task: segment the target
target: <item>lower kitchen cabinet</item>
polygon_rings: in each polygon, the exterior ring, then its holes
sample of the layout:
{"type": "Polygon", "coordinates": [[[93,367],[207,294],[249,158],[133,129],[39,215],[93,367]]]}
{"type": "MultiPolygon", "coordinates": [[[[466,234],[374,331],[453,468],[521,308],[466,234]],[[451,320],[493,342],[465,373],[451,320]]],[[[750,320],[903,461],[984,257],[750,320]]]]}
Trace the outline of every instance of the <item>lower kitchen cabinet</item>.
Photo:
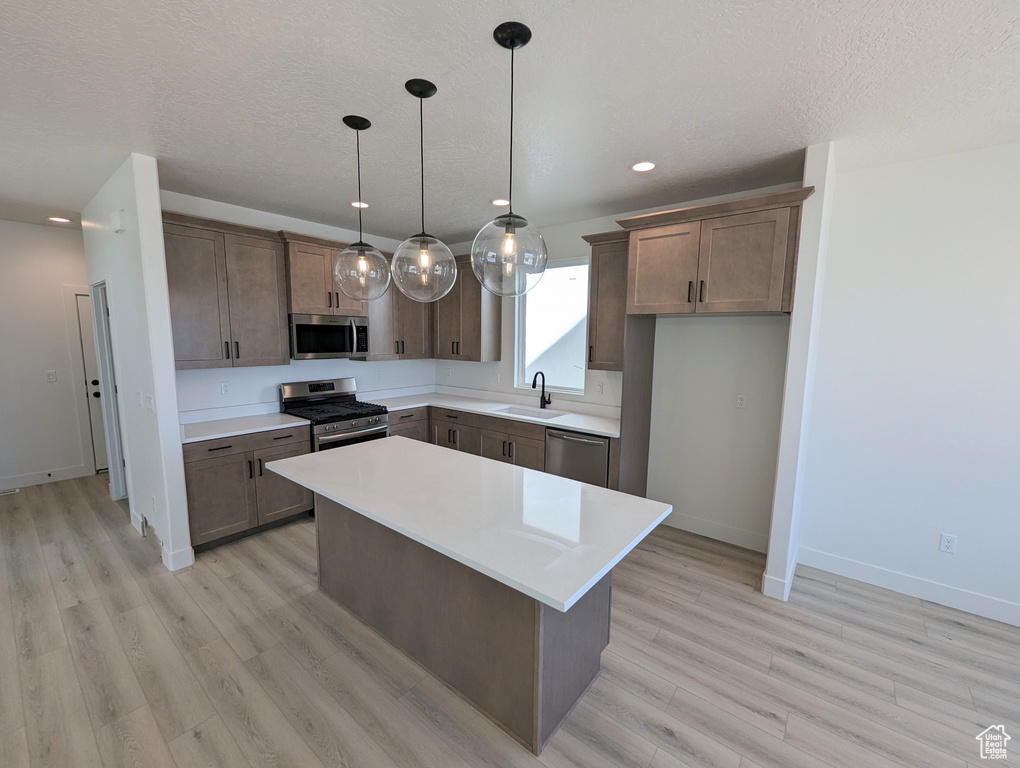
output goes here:
{"type": "Polygon", "coordinates": [[[430,443],[430,433],[428,427],[428,407],[422,407],[391,412],[389,419],[389,428],[390,436],[402,436],[430,443]]]}
{"type": "Polygon", "coordinates": [[[438,445],[480,456],[480,431],[475,427],[440,421],[433,424],[432,431],[432,442],[438,445]]]}
{"type": "Polygon", "coordinates": [[[504,432],[487,429],[480,429],[479,434],[479,455],[488,458],[536,470],[544,470],[545,458],[545,443],[541,440],[521,437],[504,432]]]}
{"type": "Polygon", "coordinates": [[[545,428],[539,425],[477,414],[432,408],[432,443],[488,458],[536,470],[544,470],[545,458],[545,428]]]}
{"type": "Polygon", "coordinates": [[[185,475],[192,546],[208,543],[310,510],[314,505],[311,491],[265,469],[265,464],[271,461],[305,454],[311,451],[309,426],[274,430],[188,444],[185,448],[185,475]]]}

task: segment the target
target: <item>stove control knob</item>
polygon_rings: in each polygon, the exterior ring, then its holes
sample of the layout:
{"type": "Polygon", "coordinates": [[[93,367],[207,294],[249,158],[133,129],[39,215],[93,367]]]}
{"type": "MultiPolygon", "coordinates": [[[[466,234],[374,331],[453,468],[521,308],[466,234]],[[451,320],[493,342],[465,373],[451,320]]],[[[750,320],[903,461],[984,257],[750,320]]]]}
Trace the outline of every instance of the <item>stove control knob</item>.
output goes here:
{"type": "Polygon", "coordinates": [[[357,420],[353,420],[351,423],[351,426],[356,426],[358,425],[358,421],[357,420]]]}

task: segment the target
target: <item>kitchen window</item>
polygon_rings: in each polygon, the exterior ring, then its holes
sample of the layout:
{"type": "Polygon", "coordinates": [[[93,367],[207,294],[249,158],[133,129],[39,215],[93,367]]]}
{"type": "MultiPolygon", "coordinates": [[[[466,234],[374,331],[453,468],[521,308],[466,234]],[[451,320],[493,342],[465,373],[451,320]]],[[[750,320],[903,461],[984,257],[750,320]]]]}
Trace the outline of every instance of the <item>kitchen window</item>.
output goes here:
{"type": "Polygon", "coordinates": [[[550,263],[538,285],[517,300],[516,331],[516,387],[530,389],[534,374],[540,370],[545,373],[547,390],[583,395],[585,382],[587,317],[589,285],[589,266],[586,259],[550,263]]]}

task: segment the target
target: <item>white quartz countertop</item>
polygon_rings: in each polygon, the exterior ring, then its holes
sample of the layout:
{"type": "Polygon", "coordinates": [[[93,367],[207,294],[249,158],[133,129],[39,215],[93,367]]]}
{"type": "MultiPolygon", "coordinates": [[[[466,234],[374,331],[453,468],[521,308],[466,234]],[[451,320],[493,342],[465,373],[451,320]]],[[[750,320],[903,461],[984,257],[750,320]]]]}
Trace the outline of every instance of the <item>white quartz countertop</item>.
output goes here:
{"type": "Polygon", "coordinates": [[[273,430],[290,426],[310,424],[308,420],[280,413],[263,414],[185,424],[181,424],[182,440],[184,444],[206,440],[230,437],[242,434],[273,430]]]}
{"type": "Polygon", "coordinates": [[[541,418],[525,413],[531,411],[541,412],[537,406],[523,406],[500,401],[434,393],[379,399],[372,398],[369,392],[363,399],[385,406],[390,412],[425,406],[441,407],[548,426],[614,438],[620,436],[620,419],[569,412],[558,409],[555,402],[547,408],[547,412],[562,414],[552,418],[541,418]],[[501,410],[514,408],[516,413],[501,410]]]}
{"type": "Polygon", "coordinates": [[[559,610],[566,611],[672,511],[670,505],[402,437],[392,437],[267,463],[267,468],[420,543],[559,610]]]}

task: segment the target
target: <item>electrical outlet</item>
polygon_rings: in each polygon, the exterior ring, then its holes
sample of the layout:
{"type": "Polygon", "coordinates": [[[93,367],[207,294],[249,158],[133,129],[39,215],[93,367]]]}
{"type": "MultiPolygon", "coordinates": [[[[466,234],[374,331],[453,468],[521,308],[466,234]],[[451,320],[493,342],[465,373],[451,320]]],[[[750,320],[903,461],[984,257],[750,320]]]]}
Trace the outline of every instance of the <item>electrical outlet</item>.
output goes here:
{"type": "Polygon", "coordinates": [[[146,395],[146,408],[149,412],[154,413],[155,411],[155,406],[154,397],[151,395],[146,395]]]}
{"type": "Polygon", "coordinates": [[[57,374],[55,370],[48,370],[45,374],[45,380],[49,383],[53,383],[57,381],[57,374]]]}
{"type": "Polygon", "coordinates": [[[447,380],[452,379],[452,367],[447,367],[446,370],[446,376],[447,380]]]}
{"type": "Polygon", "coordinates": [[[598,382],[596,385],[596,390],[598,395],[603,395],[604,393],[604,382],[598,382]]]}
{"type": "Polygon", "coordinates": [[[231,382],[227,381],[223,381],[225,382],[221,382],[220,389],[221,395],[225,395],[229,394],[231,382]]]}
{"type": "Polygon", "coordinates": [[[735,399],[735,407],[738,409],[745,409],[747,402],[747,395],[738,393],[735,399]]]}
{"type": "Polygon", "coordinates": [[[500,384],[501,380],[501,375],[498,371],[495,375],[495,382],[496,384],[500,384]]]}
{"type": "Polygon", "coordinates": [[[941,535],[939,548],[941,552],[952,554],[955,554],[957,550],[958,536],[943,533],[941,535]]]}
{"type": "Polygon", "coordinates": [[[380,382],[382,378],[382,374],[381,370],[376,370],[374,373],[374,378],[376,382],[380,382]]]}

